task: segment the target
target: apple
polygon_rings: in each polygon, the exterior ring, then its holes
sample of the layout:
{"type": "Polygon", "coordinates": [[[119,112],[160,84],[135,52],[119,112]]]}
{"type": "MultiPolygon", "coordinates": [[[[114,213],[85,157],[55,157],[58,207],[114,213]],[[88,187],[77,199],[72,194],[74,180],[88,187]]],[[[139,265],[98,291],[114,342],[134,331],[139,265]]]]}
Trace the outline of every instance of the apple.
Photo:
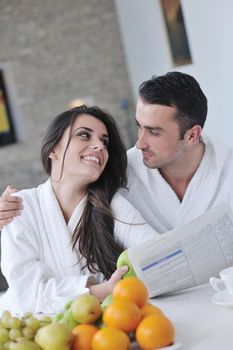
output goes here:
{"type": "Polygon", "coordinates": [[[110,294],[108,294],[106,298],[102,301],[101,306],[103,311],[105,311],[105,310],[108,306],[112,304],[113,300],[113,296],[111,292],[110,294]]]}
{"type": "Polygon", "coordinates": [[[99,300],[94,296],[90,294],[86,294],[80,296],[72,303],[71,308],[72,313],[75,320],[80,323],[94,323],[101,316],[102,312],[101,306],[99,300]]]}
{"type": "Polygon", "coordinates": [[[44,350],[70,350],[70,346],[72,341],[72,333],[68,328],[66,325],[59,323],[53,323],[39,329],[35,337],[35,342],[44,350]]]}
{"type": "Polygon", "coordinates": [[[126,250],[124,250],[120,255],[118,258],[117,263],[117,268],[118,268],[125,265],[128,266],[128,271],[123,276],[123,278],[131,277],[135,277],[136,275],[136,274],[131,263],[130,263],[128,255],[128,251],[126,250]]]}
{"type": "Polygon", "coordinates": [[[9,350],[40,350],[40,347],[38,345],[31,341],[24,338],[20,338],[10,342],[9,345],[9,350]]]}
{"type": "Polygon", "coordinates": [[[58,323],[62,323],[68,326],[69,329],[71,330],[77,326],[78,324],[78,323],[74,318],[71,310],[71,306],[70,308],[65,310],[62,315],[62,316],[58,321],[58,323]]]}

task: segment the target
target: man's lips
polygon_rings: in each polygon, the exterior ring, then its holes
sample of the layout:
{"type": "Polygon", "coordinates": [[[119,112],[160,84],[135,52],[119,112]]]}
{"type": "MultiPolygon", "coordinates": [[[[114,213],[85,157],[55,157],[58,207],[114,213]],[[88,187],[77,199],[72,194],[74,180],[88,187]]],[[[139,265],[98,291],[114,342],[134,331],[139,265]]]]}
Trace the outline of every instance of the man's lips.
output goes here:
{"type": "Polygon", "coordinates": [[[148,152],[142,151],[142,153],[143,157],[148,158],[154,155],[153,154],[152,152],[148,152]]]}

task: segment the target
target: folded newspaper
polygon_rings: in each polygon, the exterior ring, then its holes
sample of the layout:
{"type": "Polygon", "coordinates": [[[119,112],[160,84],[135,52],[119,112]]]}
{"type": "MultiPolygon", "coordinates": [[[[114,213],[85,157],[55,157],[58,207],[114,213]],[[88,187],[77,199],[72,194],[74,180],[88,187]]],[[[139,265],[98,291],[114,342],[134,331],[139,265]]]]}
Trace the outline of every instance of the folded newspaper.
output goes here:
{"type": "Polygon", "coordinates": [[[233,265],[233,213],[225,203],[207,211],[201,216],[184,226],[175,229],[164,234],[159,237],[134,247],[128,249],[128,257],[137,275],[148,287],[150,297],[152,297],[191,287],[208,282],[210,276],[218,276],[219,271],[224,268],[233,265]]]}

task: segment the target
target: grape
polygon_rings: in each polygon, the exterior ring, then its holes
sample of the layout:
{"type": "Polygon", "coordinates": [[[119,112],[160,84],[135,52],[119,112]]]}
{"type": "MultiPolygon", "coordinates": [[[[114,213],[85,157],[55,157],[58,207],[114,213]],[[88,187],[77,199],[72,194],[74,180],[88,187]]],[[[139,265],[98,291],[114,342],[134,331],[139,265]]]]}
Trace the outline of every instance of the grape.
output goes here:
{"type": "Polygon", "coordinates": [[[13,340],[17,339],[18,338],[22,337],[22,334],[20,330],[18,329],[10,329],[9,334],[10,339],[13,340]]]}
{"type": "Polygon", "coordinates": [[[9,323],[9,321],[11,317],[11,313],[8,311],[4,311],[2,314],[1,320],[1,324],[3,328],[10,328],[9,323]]]}
{"type": "Polygon", "coordinates": [[[27,327],[25,327],[22,329],[22,333],[25,338],[29,340],[33,339],[35,335],[35,331],[31,328],[27,327]]]}
{"type": "Polygon", "coordinates": [[[10,312],[6,310],[6,311],[3,312],[1,317],[4,318],[8,318],[8,320],[11,316],[11,313],[10,312]]]}
{"type": "Polygon", "coordinates": [[[9,333],[7,329],[1,328],[0,329],[0,343],[4,343],[8,341],[9,337],[9,333]]]}
{"type": "Polygon", "coordinates": [[[6,350],[10,349],[10,347],[11,341],[7,341],[4,345],[4,349],[6,350]]]}
{"type": "Polygon", "coordinates": [[[26,319],[34,316],[33,315],[33,314],[29,312],[28,312],[24,314],[23,318],[26,319]]]}
{"type": "Polygon", "coordinates": [[[21,327],[22,323],[22,322],[19,318],[15,317],[11,317],[9,320],[9,324],[10,328],[15,329],[17,329],[21,327]]]}
{"type": "Polygon", "coordinates": [[[52,318],[48,316],[44,316],[42,317],[41,317],[40,321],[46,323],[52,323],[52,318]]]}
{"type": "Polygon", "coordinates": [[[35,331],[39,329],[40,327],[40,322],[37,318],[33,317],[28,317],[30,318],[27,318],[25,322],[26,326],[30,328],[35,331]]]}

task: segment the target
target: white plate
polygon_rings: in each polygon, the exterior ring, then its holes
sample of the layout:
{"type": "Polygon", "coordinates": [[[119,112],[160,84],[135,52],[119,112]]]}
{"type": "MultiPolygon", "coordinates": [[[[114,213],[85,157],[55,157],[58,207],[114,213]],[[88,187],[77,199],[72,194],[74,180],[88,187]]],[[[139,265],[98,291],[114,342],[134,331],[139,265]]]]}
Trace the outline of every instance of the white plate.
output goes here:
{"type": "Polygon", "coordinates": [[[223,290],[218,292],[211,298],[212,302],[218,305],[227,306],[229,307],[230,305],[232,308],[233,304],[233,296],[230,295],[227,290],[223,290]]]}
{"type": "MultiPolygon", "coordinates": [[[[172,345],[165,347],[157,349],[158,350],[173,350],[180,349],[181,347],[181,343],[175,342],[177,343],[175,343],[172,345]]],[[[130,349],[135,350],[139,350],[141,349],[137,343],[135,341],[133,344],[132,342],[130,349]]]]}

